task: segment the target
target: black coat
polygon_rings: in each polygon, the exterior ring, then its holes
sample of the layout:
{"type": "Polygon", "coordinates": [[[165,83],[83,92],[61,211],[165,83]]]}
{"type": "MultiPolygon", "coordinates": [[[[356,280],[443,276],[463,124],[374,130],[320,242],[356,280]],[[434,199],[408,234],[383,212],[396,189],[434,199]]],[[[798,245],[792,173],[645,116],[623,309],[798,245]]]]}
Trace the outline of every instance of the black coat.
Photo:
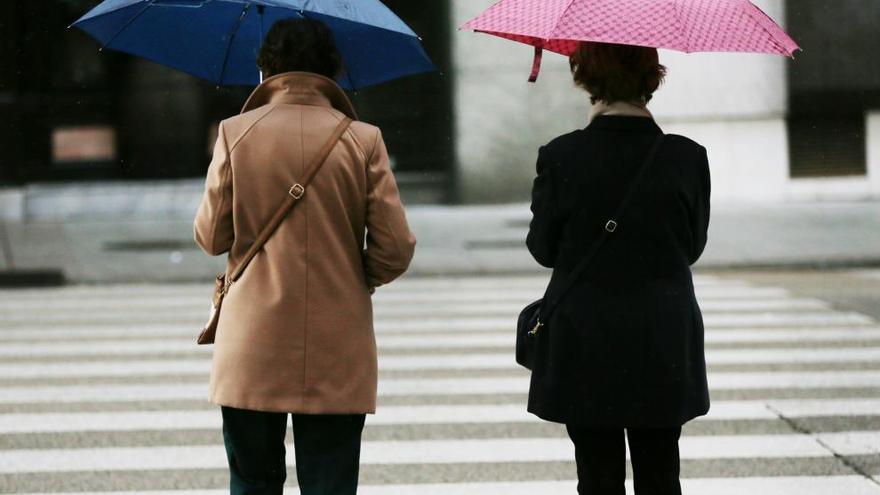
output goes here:
{"type": "MultiPolygon", "coordinates": [[[[529,397],[529,411],[546,420],[583,426],[656,427],[679,425],[708,412],[709,402],[704,353],[704,326],[695,295],[690,267],[700,256],[706,243],[709,218],[710,176],[705,148],[683,136],[667,135],[617,228],[580,279],[560,302],[549,323],[539,334],[529,397]]],[[[545,298],[555,299],[554,292],[604,229],[661,129],[648,117],[599,116],[587,128],[559,137],[540,149],[532,202],[533,218],[527,240],[528,249],[539,263],[554,270],[545,298]]]]}

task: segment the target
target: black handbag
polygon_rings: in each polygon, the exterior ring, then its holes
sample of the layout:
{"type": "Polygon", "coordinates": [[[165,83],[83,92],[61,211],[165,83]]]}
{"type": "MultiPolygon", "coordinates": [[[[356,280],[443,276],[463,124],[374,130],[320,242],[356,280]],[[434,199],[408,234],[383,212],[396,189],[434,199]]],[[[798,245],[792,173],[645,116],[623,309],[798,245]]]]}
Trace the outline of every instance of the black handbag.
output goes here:
{"type": "Polygon", "coordinates": [[[546,330],[553,313],[562,299],[584,272],[600,249],[617,229],[625,211],[645,173],[654,160],[665,136],[661,134],[656,139],[620,204],[614,217],[607,220],[598,238],[578,264],[567,277],[557,294],[552,298],[545,297],[530,304],[521,311],[517,323],[516,346],[516,359],[517,363],[532,371],[537,353],[537,345],[538,337],[542,330],[546,330]]]}

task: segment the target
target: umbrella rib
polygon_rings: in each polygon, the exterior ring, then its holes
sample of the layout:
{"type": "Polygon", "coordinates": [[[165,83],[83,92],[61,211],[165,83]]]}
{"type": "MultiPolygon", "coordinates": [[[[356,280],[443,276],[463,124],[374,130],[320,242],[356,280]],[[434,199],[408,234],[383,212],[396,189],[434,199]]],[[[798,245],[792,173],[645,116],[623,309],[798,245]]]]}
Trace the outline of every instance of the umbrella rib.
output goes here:
{"type": "Polygon", "coordinates": [[[673,1],[672,4],[673,10],[675,13],[681,32],[686,33],[686,41],[685,52],[690,53],[692,45],[691,39],[691,35],[690,31],[686,30],[685,24],[684,24],[679,6],[677,2],[673,1]]]}
{"type": "MultiPolygon", "coordinates": [[[[563,18],[565,18],[565,14],[571,9],[575,1],[576,0],[569,0],[568,4],[559,17],[556,21],[550,33],[548,33],[548,36],[554,36],[563,18]]],[[[550,41],[552,39],[547,37],[546,41],[550,41]]]]}
{"type": "Polygon", "coordinates": [[[223,62],[217,83],[218,84],[223,85],[223,77],[224,77],[233,43],[239,29],[253,2],[247,2],[244,6],[240,15],[229,35],[229,40],[227,44],[227,48],[225,52],[223,62]]]}
{"type": "MultiPolygon", "coordinates": [[[[754,17],[754,11],[749,11],[748,14],[760,27],[768,36],[777,49],[788,57],[793,58],[795,50],[789,51],[784,44],[780,42],[775,34],[762,22],[754,17]]],[[[769,20],[775,24],[775,21],[761,9],[756,6],[754,6],[763,17],[763,20],[769,20]]]]}
{"type": "Polygon", "coordinates": [[[146,11],[150,7],[154,4],[156,0],[149,0],[149,2],[145,5],[129,20],[106,42],[100,47],[100,51],[107,47],[126,29],[146,11]]]}

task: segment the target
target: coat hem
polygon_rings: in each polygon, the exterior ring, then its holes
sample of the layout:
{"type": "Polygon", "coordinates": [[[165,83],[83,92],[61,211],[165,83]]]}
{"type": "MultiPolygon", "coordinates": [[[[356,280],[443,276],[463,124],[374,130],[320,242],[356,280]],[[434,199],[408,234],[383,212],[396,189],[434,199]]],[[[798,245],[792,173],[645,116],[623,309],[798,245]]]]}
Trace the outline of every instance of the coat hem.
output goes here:
{"type": "Polygon", "coordinates": [[[346,409],[324,408],[309,408],[295,407],[287,408],[244,401],[243,402],[222,400],[212,398],[208,400],[213,404],[222,407],[229,407],[237,409],[264,412],[317,415],[345,415],[368,414],[375,414],[377,408],[352,408],[346,409]]]}
{"type": "Polygon", "coordinates": [[[574,420],[560,416],[545,413],[529,407],[527,411],[531,414],[545,421],[565,425],[572,425],[591,428],[662,428],[682,426],[691,421],[697,418],[708,414],[708,409],[704,412],[693,414],[688,414],[677,420],[668,422],[653,422],[623,421],[619,422],[613,421],[600,421],[582,418],[579,420],[574,420]]]}

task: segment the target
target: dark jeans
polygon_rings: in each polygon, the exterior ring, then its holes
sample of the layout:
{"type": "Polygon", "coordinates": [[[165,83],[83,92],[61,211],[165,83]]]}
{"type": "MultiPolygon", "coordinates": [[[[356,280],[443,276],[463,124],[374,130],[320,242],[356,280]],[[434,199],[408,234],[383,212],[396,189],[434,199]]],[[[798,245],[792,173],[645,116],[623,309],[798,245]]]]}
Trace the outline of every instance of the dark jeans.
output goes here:
{"type": "MultiPolygon", "coordinates": [[[[599,429],[569,426],[567,431],[575,446],[578,477],[578,495],[625,495],[626,459],[624,428],[599,429]]],[[[629,443],[635,490],[636,495],[681,495],[679,478],[680,464],[678,445],[681,427],[669,428],[627,428],[626,433],[629,443]]]]}
{"type": "MultiPolygon", "coordinates": [[[[366,415],[307,415],[293,414],[292,418],[297,477],[302,495],[353,495],[357,493],[361,439],[366,415]]],[[[284,440],[287,428],[287,414],[254,411],[222,407],[223,431],[231,477],[230,490],[231,495],[273,495],[282,493],[287,474],[286,469],[284,440]]]]}

